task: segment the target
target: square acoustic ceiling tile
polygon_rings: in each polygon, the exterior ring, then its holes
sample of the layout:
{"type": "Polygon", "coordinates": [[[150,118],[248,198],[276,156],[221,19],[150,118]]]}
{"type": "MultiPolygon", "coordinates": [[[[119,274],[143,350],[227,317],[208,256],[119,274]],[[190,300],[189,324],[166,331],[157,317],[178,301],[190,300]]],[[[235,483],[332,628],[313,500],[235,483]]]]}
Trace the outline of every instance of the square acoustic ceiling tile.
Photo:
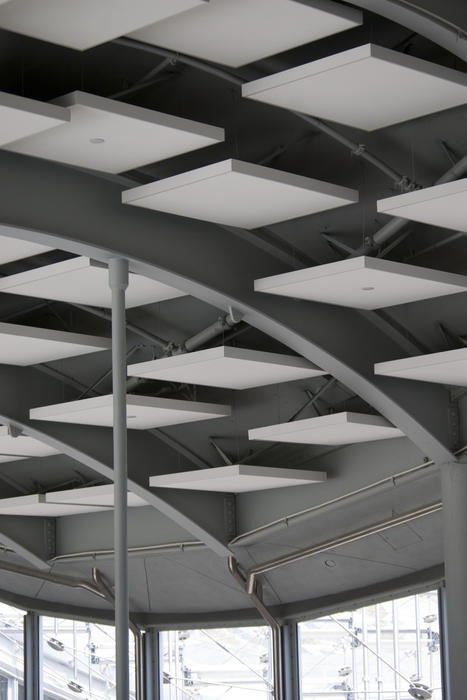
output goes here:
{"type": "Polygon", "coordinates": [[[253,81],[242,86],[242,96],[255,100],[369,131],[378,129],[467,103],[467,74],[372,44],[367,44],[253,81]]]}
{"type": "MultiPolygon", "coordinates": [[[[47,517],[59,517],[104,511],[113,509],[114,501],[113,484],[100,486],[75,489],[0,499],[0,515],[9,515],[47,517]]],[[[138,507],[147,505],[145,501],[128,491],[128,507],[138,507]]]]}
{"type": "Polygon", "coordinates": [[[19,239],[7,236],[0,235],[0,265],[44,253],[53,249],[51,247],[29,241],[19,239]]]}
{"type": "Polygon", "coordinates": [[[236,67],[258,60],[357,26],[362,23],[361,11],[327,0],[210,0],[210,2],[152,25],[146,26],[132,33],[133,38],[152,44],[221,64],[236,67]]]}
{"type": "Polygon", "coordinates": [[[69,110],[61,106],[34,100],[0,91],[0,147],[23,138],[39,134],[51,129],[69,122],[71,117],[69,110]]]}
{"type": "Polygon", "coordinates": [[[467,386],[467,347],[453,350],[435,353],[375,364],[374,370],[376,375],[380,375],[457,386],[467,386]]]}
{"type": "Polygon", "coordinates": [[[237,464],[216,468],[202,469],[191,471],[175,473],[150,477],[150,487],[211,491],[231,493],[239,493],[291,486],[304,485],[311,483],[322,482],[326,480],[326,472],[265,467],[243,464],[237,464]]]}
{"type": "Polygon", "coordinates": [[[234,389],[245,389],[318,376],[327,374],[302,357],[264,352],[241,348],[222,346],[204,350],[182,354],[156,360],[130,365],[127,371],[129,376],[141,377],[151,379],[234,389]]]}
{"type": "Polygon", "coordinates": [[[345,412],[327,415],[248,430],[249,440],[263,440],[267,441],[306,444],[333,445],[348,444],[393,438],[403,437],[403,433],[381,416],[345,412]]]}
{"type": "Polygon", "coordinates": [[[60,454],[57,450],[42,442],[36,439],[26,435],[16,433],[5,424],[0,427],[0,455],[4,456],[11,455],[19,458],[40,457],[50,456],[60,454]]]}
{"type": "Polygon", "coordinates": [[[215,223],[252,229],[358,202],[358,191],[309,178],[234,159],[229,159],[125,191],[122,195],[123,203],[215,223]]]}
{"type": "MultiPolygon", "coordinates": [[[[230,407],[225,405],[160,398],[155,397],[129,394],[127,398],[127,421],[129,429],[139,429],[144,430],[153,428],[230,416],[230,407]]],[[[31,409],[30,414],[31,419],[65,423],[113,427],[113,395],[101,396],[31,409]]]]}
{"type": "Polygon", "coordinates": [[[377,203],[378,212],[392,216],[400,217],[419,222],[463,232],[467,232],[467,177],[456,181],[441,184],[414,191],[409,193],[380,200],[377,203]]]}
{"type": "Polygon", "coordinates": [[[55,104],[68,108],[71,114],[71,121],[46,132],[18,140],[6,148],[11,151],[81,167],[115,174],[224,141],[224,129],[83,92],[76,91],[55,100],[55,104]]]}
{"type": "Polygon", "coordinates": [[[99,337],[25,326],[0,322],[0,364],[23,366],[38,364],[45,362],[50,362],[64,358],[111,349],[111,339],[99,337]]]}
{"type": "MultiPolygon", "coordinates": [[[[0,279],[0,292],[34,297],[107,308],[111,308],[111,290],[109,286],[107,266],[86,257],[78,257],[23,272],[0,279]]],[[[157,281],[129,272],[129,283],[126,293],[126,306],[129,308],[183,296],[182,292],[157,281]]]]}
{"type": "Polygon", "coordinates": [[[463,276],[371,257],[363,256],[255,280],[254,287],[256,291],[336,305],[369,310],[414,302],[426,299],[467,291],[467,276],[463,276]]]}
{"type": "Polygon", "coordinates": [[[4,0],[0,9],[0,28],[36,38],[48,42],[80,50],[84,50],[105,42],[149,24],[166,18],[203,3],[205,0],[130,0],[64,0],[11,0],[5,4],[4,0]]]}

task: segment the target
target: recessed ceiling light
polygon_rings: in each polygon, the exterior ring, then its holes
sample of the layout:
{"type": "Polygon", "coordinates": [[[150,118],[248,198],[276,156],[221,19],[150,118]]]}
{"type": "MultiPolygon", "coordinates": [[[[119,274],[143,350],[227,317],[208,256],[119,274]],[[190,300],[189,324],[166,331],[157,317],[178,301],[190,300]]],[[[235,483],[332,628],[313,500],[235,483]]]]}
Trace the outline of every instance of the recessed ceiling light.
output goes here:
{"type": "Polygon", "coordinates": [[[336,562],[334,560],[330,559],[324,561],[325,565],[325,566],[329,568],[332,568],[336,566],[336,562]]]}
{"type": "Polygon", "coordinates": [[[376,288],[372,286],[367,286],[365,287],[361,287],[362,291],[372,291],[376,288]]]}
{"type": "Polygon", "coordinates": [[[90,143],[95,144],[101,144],[105,142],[105,139],[100,137],[95,137],[90,139],[90,143]]]}

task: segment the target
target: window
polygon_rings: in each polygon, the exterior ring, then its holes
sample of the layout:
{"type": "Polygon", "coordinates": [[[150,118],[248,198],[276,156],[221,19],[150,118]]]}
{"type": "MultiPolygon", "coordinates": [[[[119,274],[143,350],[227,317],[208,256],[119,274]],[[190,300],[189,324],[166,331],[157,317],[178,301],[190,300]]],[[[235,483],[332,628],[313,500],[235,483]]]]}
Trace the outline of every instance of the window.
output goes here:
{"type": "Polygon", "coordinates": [[[270,629],[266,627],[245,627],[241,628],[207,629],[184,631],[168,631],[160,634],[161,650],[162,690],[163,700],[221,700],[270,700],[273,689],[273,676],[270,629]]]}
{"type": "Polygon", "coordinates": [[[302,698],[313,700],[410,700],[409,687],[418,683],[432,690],[432,700],[442,700],[438,594],[437,590],[366,607],[350,612],[338,613],[298,624],[299,632],[302,698]]]}
{"type": "MultiPolygon", "coordinates": [[[[94,623],[55,618],[42,617],[42,652],[43,668],[42,672],[44,700],[75,700],[80,696],[89,700],[115,699],[115,634],[114,627],[94,623]]],[[[130,698],[135,698],[134,642],[133,635],[130,633],[130,698]]]]}
{"type": "Polygon", "coordinates": [[[23,625],[25,612],[0,602],[0,700],[21,700],[22,696],[23,682],[23,625]]]}

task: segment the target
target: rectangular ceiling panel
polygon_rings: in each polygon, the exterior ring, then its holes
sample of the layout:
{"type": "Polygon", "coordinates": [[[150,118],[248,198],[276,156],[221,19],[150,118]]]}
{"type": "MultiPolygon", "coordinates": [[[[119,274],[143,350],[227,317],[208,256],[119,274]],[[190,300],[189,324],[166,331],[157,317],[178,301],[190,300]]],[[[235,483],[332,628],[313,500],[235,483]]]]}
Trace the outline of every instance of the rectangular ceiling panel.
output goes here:
{"type": "Polygon", "coordinates": [[[259,101],[370,131],[420,117],[467,103],[467,74],[372,44],[367,44],[253,81],[242,86],[242,96],[259,101]]]}
{"type": "MultiPolygon", "coordinates": [[[[58,517],[112,510],[114,505],[114,488],[112,484],[106,485],[22,496],[18,497],[0,499],[0,515],[8,515],[47,517],[58,517]]],[[[144,500],[128,491],[128,507],[139,507],[147,505],[144,500]]]]}
{"type": "Polygon", "coordinates": [[[123,203],[216,223],[252,229],[358,202],[358,192],[344,187],[246,162],[230,159],[125,191],[122,195],[123,203]]]}
{"type": "Polygon", "coordinates": [[[374,370],[376,375],[381,375],[458,386],[467,386],[467,347],[453,350],[435,353],[375,364],[374,370]]]}
{"type": "Polygon", "coordinates": [[[256,280],[254,284],[255,291],[336,305],[369,310],[414,302],[426,299],[467,291],[467,276],[463,276],[376,258],[362,256],[327,264],[256,280]]]}
{"type": "Polygon", "coordinates": [[[255,61],[360,25],[363,17],[359,10],[327,0],[211,0],[206,4],[136,31],[131,36],[142,41],[214,62],[235,67],[255,61]]]}
{"type": "Polygon", "coordinates": [[[289,422],[249,430],[249,440],[263,440],[267,441],[306,444],[337,445],[402,437],[403,433],[381,416],[345,412],[289,422]]]}
{"type": "Polygon", "coordinates": [[[40,441],[27,435],[17,434],[6,425],[0,426],[0,455],[11,455],[19,457],[44,457],[59,454],[59,451],[40,441]]]}
{"type": "Polygon", "coordinates": [[[111,349],[111,339],[79,334],[25,326],[0,322],[0,364],[7,364],[21,366],[31,365],[54,361],[59,359],[111,349]]]}
{"type": "Polygon", "coordinates": [[[236,464],[222,467],[175,473],[150,477],[150,487],[210,491],[232,493],[239,493],[301,485],[326,481],[326,472],[277,468],[242,464],[236,464]]]}
{"type": "Polygon", "coordinates": [[[202,4],[205,0],[131,0],[130,5],[128,0],[11,0],[5,4],[0,1],[0,27],[15,32],[74,49],[84,50],[105,42],[149,24],[161,20],[202,4]]]}
{"type": "Polygon", "coordinates": [[[463,232],[467,232],[467,178],[429,187],[404,194],[380,200],[377,203],[378,212],[419,222],[463,232]]]}
{"type": "Polygon", "coordinates": [[[47,252],[53,249],[51,247],[36,243],[7,236],[0,235],[0,264],[2,265],[11,262],[47,252]]]}
{"type": "Polygon", "coordinates": [[[79,91],[75,91],[56,100],[56,104],[69,109],[71,116],[70,122],[43,133],[21,139],[8,146],[8,150],[76,166],[115,174],[224,141],[224,129],[79,91]]]}
{"type": "MultiPolygon", "coordinates": [[[[26,271],[0,279],[0,292],[34,297],[107,308],[111,308],[111,292],[108,276],[108,269],[105,265],[85,257],[79,257],[26,271]]],[[[126,292],[126,304],[129,308],[183,296],[182,292],[157,281],[129,272],[129,285],[126,292]]]]}
{"type": "Polygon", "coordinates": [[[245,389],[301,379],[309,377],[321,376],[327,373],[300,357],[258,351],[241,348],[222,346],[131,365],[128,368],[128,375],[142,378],[235,389],[245,389]]]}
{"type": "MultiPolygon", "coordinates": [[[[129,429],[147,429],[230,416],[230,407],[225,405],[159,398],[155,397],[129,394],[127,398],[127,423],[129,429]]],[[[108,427],[113,427],[113,395],[96,397],[30,409],[30,419],[108,427]]]]}
{"type": "Polygon", "coordinates": [[[70,121],[71,115],[68,109],[61,106],[43,102],[4,92],[0,92],[0,147],[32,135],[38,135],[52,128],[65,124],[70,121]]]}

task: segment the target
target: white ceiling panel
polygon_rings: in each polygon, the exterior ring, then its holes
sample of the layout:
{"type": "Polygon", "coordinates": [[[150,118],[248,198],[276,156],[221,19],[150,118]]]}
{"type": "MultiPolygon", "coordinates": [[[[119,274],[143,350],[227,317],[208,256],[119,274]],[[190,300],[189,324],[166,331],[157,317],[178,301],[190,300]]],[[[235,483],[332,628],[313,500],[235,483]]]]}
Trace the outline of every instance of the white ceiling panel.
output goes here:
{"type": "Polygon", "coordinates": [[[253,81],[242,86],[242,96],[270,104],[370,131],[461,105],[467,103],[467,74],[372,44],[367,44],[253,81]]]}
{"type": "Polygon", "coordinates": [[[131,5],[125,0],[11,0],[5,4],[0,1],[0,27],[15,32],[53,43],[80,50],[84,50],[105,42],[149,24],[161,20],[198,5],[203,4],[204,0],[131,0],[131,5]]]}
{"type": "Polygon", "coordinates": [[[301,379],[309,377],[321,376],[327,374],[303,358],[233,347],[223,346],[131,365],[128,368],[128,375],[152,379],[235,389],[245,389],[301,379]]]}
{"type": "MultiPolygon", "coordinates": [[[[114,501],[113,484],[100,486],[66,490],[40,494],[35,494],[17,497],[0,499],[0,515],[6,515],[58,517],[103,511],[113,509],[114,501]]],[[[128,491],[128,507],[139,507],[147,505],[145,501],[128,491]]]]}
{"type": "Polygon", "coordinates": [[[111,339],[79,334],[25,326],[0,322],[0,364],[6,364],[24,366],[54,361],[59,359],[111,349],[111,339]]]}
{"type": "Polygon", "coordinates": [[[254,284],[255,291],[368,310],[413,302],[467,291],[467,277],[381,259],[362,256],[257,280],[254,284]]]}
{"type": "Polygon", "coordinates": [[[291,443],[331,445],[347,444],[402,437],[403,433],[381,416],[345,412],[288,422],[249,430],[249,439],[291,443]]]}
{"type": "Polygon", "coordinates": [[[467,232],[467,178],[458,180],[418,190],[405,194],[384,199],[377,202],[377,208],[379,212],[453,230],[467,232]]]}
{"type": "Polygon", "coordinates": [[[64,125],[70,121],[70,111],[62,106],[42,102],[0,91],[0,147],[23,138],[33,135],[37,135],[60,125],[64,125]]]}
{"type": "MultiPolygon", "coordinates": [[[[129,394],[127,398],[127,423],[129,429],[147,429],[230,416],[230,407],[225,405],[159,398],[147,396],[133,395],[129,394]]],[[[30,419],[108,427],[113,427],[113,395],[101,396],[53,405],[30,409],[30,419]]]]}
{"type": "MultiPolygon", "coordinates": [[[[111,308],[111,292],[108,279],[108,268],[104,265],[85,257],[79,257],[26,271],[0,279],[0,292],[34,297],[107,308],[111,308]]],[[[126,306],[129,308],[183,296],[182,292],[157,281],[129,272],[129,285],[126,291],[126,306]]]]}
{"type": "Polygon", "coordinates": [[[7,236],[0,236],[0,264],[5,264],[17,260],[22,259],[50,251],[52,248],[44,245],[7,236]]]}
{"type": "Polygon", "coordinates": [[[326,0],[216,0],[212,0],[204,5],[136,31],[131,35],[136,39],[215,62],[235,67],[247,64],[252,62],[357,26],[362,23],[361,11],[326,0]]]}
{"type": "Polygon", "coordinates": [[[183,472],[150,477],[150,487],[211,491],[233,493],[239,493],[322,482],[326,480],[326,472],[277,468],[240,464],[221,467],[183,472]]]}
{"type": "Polygon", "coordinates": [[[59,451],[36,439],[22,434],[18,434],[5,425],[0,426],[0,455],[4,456],[9,455],[15,456],[21,458],[50,456],[59,454],[59,451]]]}
{"type": "Polygon", "coordinates": [[[123,203],[216,223],[252,229],[358,202],[358,192],[347,188],[242,161],[230,159],[128,190],[122,193],[123,203]]]}
{"type": "Polygon", "coordinates": [[[55,104],[68,108],[71,114],[71,121],[46,132],[18,140],[6,148],[12,151],[76,166],[115,174],[224,141],[223,129],[114,100],[76,91],[55,100],[55,104]]]}
{"type": "Polygon", "coordinates": [[[378,363],[374,367],[375,374],[436,383],[459,386],[467,386],[467,347],[453,350],[406,358],[400,360],[378,363]]]}

